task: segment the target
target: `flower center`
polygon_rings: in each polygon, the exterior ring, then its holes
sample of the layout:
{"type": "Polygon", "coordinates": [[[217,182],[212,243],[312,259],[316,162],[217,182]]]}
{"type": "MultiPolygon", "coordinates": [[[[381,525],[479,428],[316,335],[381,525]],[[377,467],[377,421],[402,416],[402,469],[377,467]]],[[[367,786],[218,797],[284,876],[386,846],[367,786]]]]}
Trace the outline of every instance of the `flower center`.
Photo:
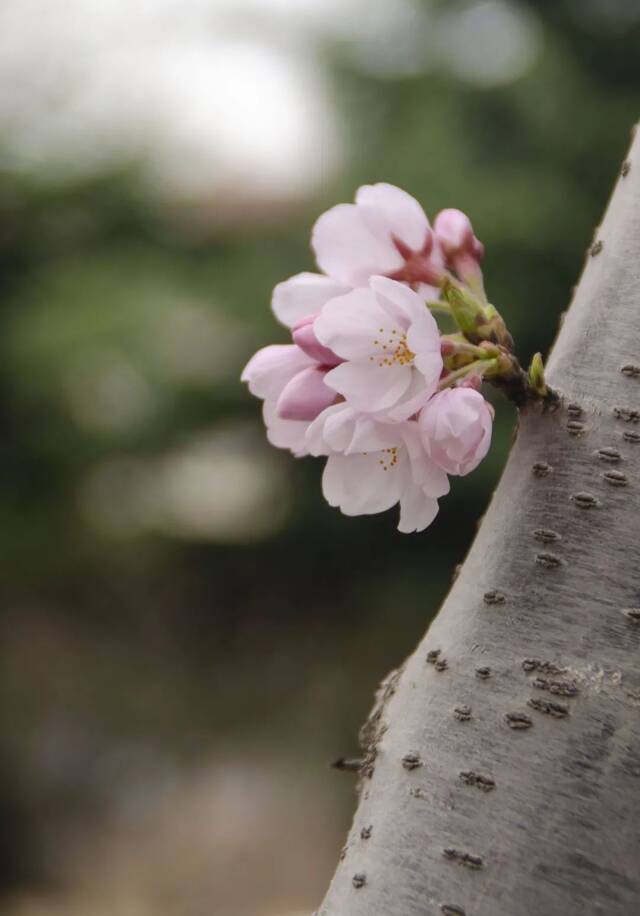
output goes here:
{"type": "Polygon", "coordinates": [[[417,251],[413,250],[401,240],[392,235],[393,243],[405,262],[400,269],[387,275],[391,279],[406,283],[416,290],[421,283],[438,286],[443,276],[443,268],[433,256],[434,244],[433,234],[429,229],[421,250],[417,251]]]}
{"type": "Polygon", "coordinates": [[[369,361],[377,361],[379,367],[390,367],[396,364],[401,366],[410,365],[413,361],[416,355],[408,348],[406,333],[393,328],[390,332],[386,332],[384,328],[378,328],[380,337],[373,340],[373,344],[377,351],[374,355],[369,356],[369,361]],[[390,337],[385,337],[386,333],[390,333],[390,337]]]}
{"type": "Polygon", "coordinates": [[[380,453],[382,457],[378,458],[378,462],[382,467],[385,472],[398,464],[398,447],[391,447],[383,449],[380,453]]]}

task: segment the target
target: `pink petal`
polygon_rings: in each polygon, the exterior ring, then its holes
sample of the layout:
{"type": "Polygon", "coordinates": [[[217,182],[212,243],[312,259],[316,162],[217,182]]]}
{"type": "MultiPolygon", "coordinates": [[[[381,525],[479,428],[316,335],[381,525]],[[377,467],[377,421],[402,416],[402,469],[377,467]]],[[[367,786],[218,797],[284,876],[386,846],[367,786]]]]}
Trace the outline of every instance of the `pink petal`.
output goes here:
{"type": "Polygon", "coordinates": [[[304,317],[317,314],[327,301],[348,291],[348,287],[318,273],[304,272],[294,276],[289,279],[278,284],[273,291],[271,306],[276,317],[285,326],[290,327],[304,317]]]}
{"type": "Polygon", "coordinates": [[[484,253],[484,247],[474,234],[470,219],[462,212],[455,209],[448,209],[440,212],[435,221],[435,229],[437,240],[445,255],[449,264],[456,272],[460,278],[472,288],[483,291],[483,281],[480,263],[484,253]]]}
{"type": "Polygon", "coordinates": [[[341,410],[334,413],[327,417],[324,427],[324,439],[330,451],[344,453],[348,447],[353,438],[356,422],[357,413],[344,402],[339,405],[341,410]]]}
{"type": "Polygon", "coordinates": [[[369,282],[369,286],[375,293],[382,307],[404,328],[408,327],[412,322],[417,320],[425,313],[430,317],[432,317],[424,303],[423,299],[404,283],[382,276],[373,276],[369,282]]]}
{"type": "Polygon", "coordinates": [[[436,286],[424,283],[420,283],[416,289],[416,294],[424,301],[429,301],[434,302],[440,300],[440,288],[436,286]]]}
{"type": "Polygon", "coordinates": [[[325,371],[316,366],[304,369],[292,378],[284,388],[277,402],[277,414],[282,419],[312,421],[327,407],[333,403],[336,396],[335,391],[327,386],[324,381],[325,371]]]}
{"type": "Polygon", "coordinates": [[[443,367],[443,363],[441,351],[441,341],[437,324],[429,311],[425,308],[423,313],[410,327],[407,334],[407,344],[410,350],[415,354],[414,361],[414,366],[423,376],[428,387],[433,394],[437,387],[443,367]]]}
{"type": "Polygon", "coordinates": [[[398,530],[403,533],[420,532],[430,525],[437,515],[439,508],[437,500],[428,496],[418,487],[414,484],[404,489],[400,502],[400,520],[398,526],[398,530]]]}
{"type": "Polygon", "coordinates": [[[340,402],[325,409],[309,426],[306,436],[307,446],[310,453],[315,456],[328,455],[335,451],[343,452],[351,439],[353,432],[355,414],[353,410],[347,406],[345,402],[340,402]]]}
{"type": "Polygon", "coordinates": [[[390,447],[401,445],[402,441],[399,425],[380,422],[371,415],[357,412],[345,402],[340,402],[324,410],[311,424],[307,433],[307,442],[310,453],[315,455],[335,453],[352,454],[377,451],[390,447]]]}
{"type": "Polygon", "coordinates": [[[397,424],[383,423],[369,415],[357,413],[351,440],[344,450],[344,454],[350,454],[376,452],[391,447],[401,447],[402,439],[397,424]]]}
{"type": "Polygon", "coordinates": [[[411,325],[407,333],[407,342],[409,347],[415,354],[428,353],[441,353],[441,342],[439,330],[437,323],[427,307],[423,305],[421,311],[411,325]]]}
{"type": "Polygon", "coordinates": [[[414,361],[414,365],[423,377],[431,395],[435,393],[442,370],[443,364],[442,358],[440,352],[423,352],[416,354],[414,361]]]}
{"type": "Polygon", "coordinates": [[[420,372],[412,371],[410,385],[394,406],[383,411],[380,418],[394,423],[407,420],[422,409],[434,392],[434,385],[428,385],[424,377],[420,372]]]}
{"type": "Polygon", "coordinates": [[[410,366],[393,365],[380,367],[377,362],[372,362],[346,362],[329,371],[325,378],[325,382],[345,397],[353,408],[360,411],[367,412],[382,411],[395,405],[410,385],[412,372],[410,366]]]}
{"type": "Polygon", "coordinates": [[[385,511],[399,501],[403,479],[401,468],[397,465],[385,471],[379,461],[379,453],[371,453],[367,455],[333,455],[329,457],[323,474],[322,484],[323,494],[329,505],[340,508],[343,513],[351,516],[365,514],[372,514],[385,511]]]}
{"type": "Polygon", "coordinates": [[[334,366],[339,364],[342,360],[331,350],[320,343],[316,335],[314,328],[315,316],[310,316],[295,324],[292,330],[292,336],[295,344],[302,350],[312,359],[318,363],[325,366],[334,366]]]}
{"type": "Polygon", "coordinates": [[[296,457],[302,457],[308,453],[305,436],[309,424],[306,422],[281,419],[277,414],[275,401],[265,400],[263,407],[263,416],[267,432],[267,439],[274,447],[290,449],[296,457]]]}
{"type": "Polygon", "coordinates": [[[452,208],[440,211],[437,215],[434,222],[434,231],[448,257],[468,248],[474,237],[472,226],[468,216],[459,210],[452,208]]]}
{"type": "Polygon", "coordinates": [[[319,267],[338,282],[351,286],[358,286],[365,283],[371,274],[390,273],[403,267],[403,259],[395,247],[390,235],[381,237],[374,234],[359,208],[352,204],[339,204],[321,215],[313,227],[311,242],[319,267]]]}
{"type": "Polygon", "coordinates": [[[367,222],[375,234],[382,238],[392,235],[399,239],[416,252],[422,250],[429,227],[429,222],[420,204],[411,195],[397,187],[387,183],[379,183],[372,185],[366,185],[359,188],[356,195],[356,204],[365,213],[367,222]]]}
{"type": "Polygon", "coordinates": [[[292,377],[305,368],[313,364],[311,359],[294,344],[288,345],[272,345],[261,349],[254,355],[245,367],[241,376],[241,380],[248,383],[250,392],[260,398],[277,398],[282,390],[292,377]]]}
{"type": "Polygon", "coordinates": [[[325,305],[314,323],[314,330],[319,342],[344,359],[363,359],[382,351],[382,335],[388,338],[391,334],[393,327],[390,317],[380,306],[372,290],[366,287],[357,289],[343,296],[333,299],[325,305]]]}
{"type": "Polygon", "coordinates": [[[450,489],[450,485],[446,472],[436,464],[427,452],[421,439],[418,423],[412,421],[402,425],[403,441],[409,456],[412,480],[418,486],[429,496],[435,498],[446,495],[450,489]]]}

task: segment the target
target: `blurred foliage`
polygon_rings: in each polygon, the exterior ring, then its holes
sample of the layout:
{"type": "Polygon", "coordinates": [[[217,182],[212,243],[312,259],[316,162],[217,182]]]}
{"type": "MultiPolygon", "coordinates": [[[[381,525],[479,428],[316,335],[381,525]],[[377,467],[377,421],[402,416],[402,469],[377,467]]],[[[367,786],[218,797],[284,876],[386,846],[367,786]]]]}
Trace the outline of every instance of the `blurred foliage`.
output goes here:
{"type": "Polygon", "coordinates": [[[482,89],[438,72],[396,79],[366,74],[351,65],[338,44],[324,49],[339,111],[348,129],[347,161],[340,177],[317,198],[254,220],[249,209],[235,224],[216,220],[216,201],[197,225],[180,206],[157,205],[140,193],[137,168],[76,183],[56,183],[45,175],[0,174],[0,276],[2,284],[2,420],[0,535],[4,557],[0,716],[5,766],[1,789],[13,842],[1,848],[0,879],[7,886],[33,872],[51,878],[42,849],[43,822],[99,805],[94,766],[117,741],[144,741],[160,754],[196,757],[234,741],[241,747],[282,746],[335,791],[325,761],[352,750],[375,683],[410,650],[446,592],[455,564],[462,560],[499,475],[512,435],[514,412],[500,402],[492,457],[469,478],[455,482],[435,524],[421,536],[399,536],[394,515],[346,520],[322,502],[319,461],[297,462],[268,448],[260,431],[259,406],[237,382],[244,362],[258,345],[286,338],[267,310],[271,287],[294,272],[313,267],[307,239],[314,216],[367,181],[386,180],[411,191],[431,214],[448,205],[468,211],[486,248],[486,287],[512,328],[522,360],[549,347],[626,148],[640,93],[639,28],[599,29],[582,17],[580,3],[529,3],[543,30],[542,50],[525,76],[496,88],[482,89]],[[279,482],[278,505],[264,504],[279,524],[245,521],[238,534],[231,521],[195,534],[136,499],[158,473],[202,435],[233,443],[237,431],[260,472],[279,482]],[[52,772],[45,739],[50,732],[75,735],[65,779],[52,772]]]}

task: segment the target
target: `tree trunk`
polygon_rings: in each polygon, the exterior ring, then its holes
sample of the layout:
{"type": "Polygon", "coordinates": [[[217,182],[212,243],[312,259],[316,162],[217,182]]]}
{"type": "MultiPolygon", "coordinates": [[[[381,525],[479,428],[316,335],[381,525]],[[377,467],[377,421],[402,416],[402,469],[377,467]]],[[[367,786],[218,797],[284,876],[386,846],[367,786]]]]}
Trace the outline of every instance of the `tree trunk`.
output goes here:
{"type": "Polygon", "coordinates": [[[376,707],[364,729],[366,757],[357,812],[335,876],[318,916],[537,916],[629,915],[640,913],[640,367],[640,130],[635,138],[550,359],[547,378],[563,399],[554,412],[530,406],[521,411],[518,435],[500,483],[469,554],[443,606],[415,653],[383,683],[376,707]]]}

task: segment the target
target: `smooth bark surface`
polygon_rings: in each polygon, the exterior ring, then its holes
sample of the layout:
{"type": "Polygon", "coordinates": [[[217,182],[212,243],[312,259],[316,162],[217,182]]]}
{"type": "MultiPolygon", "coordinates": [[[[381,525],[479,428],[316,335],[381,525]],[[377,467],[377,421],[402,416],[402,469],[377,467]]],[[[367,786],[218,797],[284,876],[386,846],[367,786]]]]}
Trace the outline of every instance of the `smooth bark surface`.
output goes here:
{"type": "Polygon", "coordinates": [[[589,914],[628,916],[640,912],[640,134],[636,135],[549,362],[548,379],[563,399],[555,413],[528,406],[521,414],[518,434],[501,481],[470,552],[444,604],[417,650],[382,688],[377,708],[364,731],[367,755],[357,812],[334,879],[318,916],[583,916],[589,914]]]}

